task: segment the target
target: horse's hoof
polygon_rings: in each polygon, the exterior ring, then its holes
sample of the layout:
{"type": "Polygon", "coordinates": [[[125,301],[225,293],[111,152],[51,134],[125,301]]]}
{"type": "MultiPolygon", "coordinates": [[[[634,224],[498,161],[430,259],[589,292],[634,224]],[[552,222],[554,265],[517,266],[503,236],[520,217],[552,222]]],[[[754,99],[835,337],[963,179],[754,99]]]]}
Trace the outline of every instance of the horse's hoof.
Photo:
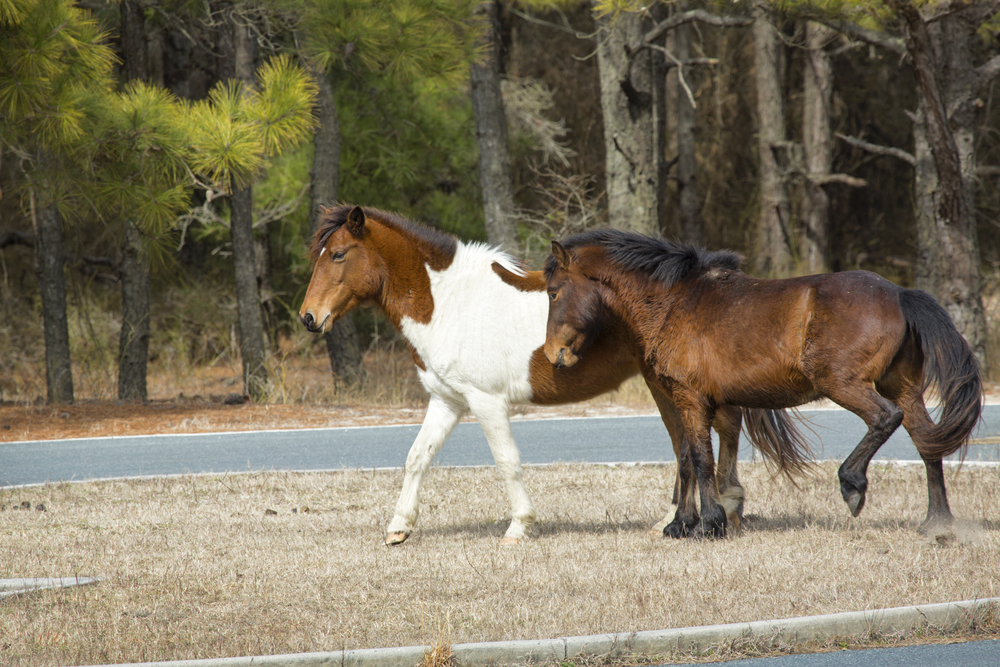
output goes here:
{"type": "Polygon", "coordinates": [[[384,540],[385,545],[390,546],[396,546],[400,545],[406,541],[409,535],[407,532],[392,532],[387,534],[384,540]]]}
{"type": "Polygon", "coordinates": [[[501,545],[508,546],[521,544],[523,541],[523,539],[519,537],[515,537],[505,536],[501,541],[501,545]]]}
{"type": "Polygon", "coordinates": [[[865,495],[864,495],[856,491],[849,494],[845,499],[845,500],[853,517],[857,517],[863,509],[865,502],[865,495]]]}
{"type": "Polygon", "coordinates": [[[662,531],[663,537],[667,538],[680,539],[688,536],[688,532],[687,528],[681,520],[676,519],[670,522],[662,531]]]}

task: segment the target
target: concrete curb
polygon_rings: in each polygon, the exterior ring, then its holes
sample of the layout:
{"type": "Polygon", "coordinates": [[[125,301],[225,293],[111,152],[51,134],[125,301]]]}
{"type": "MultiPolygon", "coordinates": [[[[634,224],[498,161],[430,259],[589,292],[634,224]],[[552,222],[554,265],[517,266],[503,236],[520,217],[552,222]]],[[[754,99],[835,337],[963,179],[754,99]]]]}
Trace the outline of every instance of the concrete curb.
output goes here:
{"type": "MultiPolygon", "coordinates": [[[[944,630],[958,627],[992,607],[1000,608],[1000,598],[985,599],[744,623],[616,634],[595,635],[552,639],[461,644],[451,646],[457,662],[464,667],[563,661],[577,656],[617,654],[654,656],[675,653],[703,652],[714,646],[738,640],[758,639],[769,642],[778,639],[786,643],[817,641],[868,633],[889,634],[930,627],[944,630]]],[[[431,647],[415,646],[315,653],[138,663],[118,667],[412,667],[419,664],[431,647]]]]}
{"type": "Polygon", "coordinates": [[[59,578],[30,578],[0,579],[0,599],[22,595],[35,591],[54,588],[63,588],[98,583],[101,579],[89,577],[61,577],[59,578]]]}

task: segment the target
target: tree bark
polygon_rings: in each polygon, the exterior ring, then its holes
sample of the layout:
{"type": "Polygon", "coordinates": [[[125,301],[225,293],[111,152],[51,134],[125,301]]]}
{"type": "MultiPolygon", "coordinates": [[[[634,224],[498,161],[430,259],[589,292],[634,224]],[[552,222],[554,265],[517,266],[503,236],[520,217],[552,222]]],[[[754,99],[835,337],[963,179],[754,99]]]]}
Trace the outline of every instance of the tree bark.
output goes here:
{"type": "Polygon", "coordinates": [[[805,269],[812,274],[829,272],[829,198],[819,178],[830,174],[833,160],[831,121],[831,110],[833,83],[833,72],[831,62],[825,47],[834,34],[833,30],[819,23],[809,21],[806,25],[806,47],[807,58],[804,69],[803,101],[803,139],[806,173],[801,249],[802,262],[805,269]]]}
{"type": "Polygon", "coordinates": [[[786,138],[784,105],[782,81],[783,61],[782,42],[768,14],[759,6],[755,6],[753,27],[759,132],[758,140],[761,198],[761,207],[756,246],[755,269],[762,276],[785,277],[794,271],[790,206],[784,175],[774,150],[784,143],[786,138]]]}
{"type": "Polygon", "coordinates": [[[903,37],[916,74],[920,107],[917,117],[917,199],[922,209],[917,216],[919,226],[918,281],[942,303],[986,371],[986,325],[981,296],[982,281],[974,202],[975,155],[974,150],[978,86],[975,80],[972,51],[980,21],[977,8],[969,5],[927,24],[918,10],[905,0],[889,0],[901,21],[903,37]],[[933,176],[928,171],[931,162],[934,168],[933,176]]]}
{"type": "Polygon", "coordinates": [[[119,344],[118,400],[147,402],[147,364],[150,336],[150,271],[145,255],[140,231],[132,221],[125,221],[121,245],[122,256],[120,273],[122,305],[122,323],[119,344]]]}
{"type": "MultiPolygon", "coordinates": [[[[141,232],[133,220],[124,219],[122,232],[120,273],[122,309],[122,325],[120,333],[118,365],[118,399],[146,402],[148,398],[147,381],[147,364],[150,335],[150,270],[143,246],[141,232]]],[[[123,0],[120,6],[121,36],[123,59],[123,74],[126,81],[148,80],[149,74],[144,15],[138,0],[123,0]]]]}
{"type": "MultiPolygon", "coordinates": [[[[310,177],[310,235],[315,234],[325,207],[334,205],[337,201],[340,159],[340,129],[333,89],[327,74],[313,68],[312,73],[318,87],[316,114],[318,122],[314,140],[314,159],[310,177]]],[[[353,316],[349,314],[336,322],[324,336],[332,373],[335,380],[353,382],[360,378],[363,367],[357,331],[353,316]]]]}
{"type": "Polygon", "coordinates": [[[704,243],[704,236],[702,222],[700,216],[700,205],[696,177],[696,145],[695,141],[696,111],[689,98],[688,91],[684,89],[684,81],[693,95],[694,89],[691,78],[692,68],[684,64],[691,58],[690,39],[690,25],[686,23],[678,26],[674,31],[674,55],[681,64],[678,68],[676,99],[677,109],[677,167],[678,201],[682,236],[685,241],[700,245],[704,243]]]}
{"type": "Polygon", "coordinates": [[[656,130],[663,118],[663,95],[656,90],[661,85],[650,49],[632,50],[630,45],[639,46],[645,35],[642,15],[624,12],[599,18],[594,22],[598,29],[597,48],[606,156],[606,188],[610,226],[659,237],[662,228],[665,168],[663,133],[656,130]]]}
{"type": "Polygon", "coordinates": [[[46,364],[47,403],[73,403],[74,395],[66,303],[66,287],[64,271],[65,258],[62,241],[61,218],[55,204],[48,203],[34,214],[35,251],[36,271],[42,303],[46,364]]]}
{"type": "MultiPolygon", "coordinates": [[[[260,296],[258,282],[253,224],[253,205],[252,186],[240,189],[232,188],[230,199],[230,222],[236,289],[241,359],[244,378],[244,391],[254,402],[267,400],[268,377],[260,296]]],[[[253,85],[256,44],[250,31],[230,5],[227,9],[226,21],[221,29],[219,48],[222,59],[220,70],[225,78],[236,78],[248,87],[253,85]]]]}
{"type": "Polygon", "coordinates": [[[501,55],[497,3],[493,0],[484,0],[478,10],[487,26],[482,43],[484,61],[471,64],[470,74],[471,93],[476,122],[476,134],[479,153],[479,172],[488,242],[512,253],[518,252],[513,193],[513,183],[508,140],[508,131],[500,84],[500,59],[501,55]]]}

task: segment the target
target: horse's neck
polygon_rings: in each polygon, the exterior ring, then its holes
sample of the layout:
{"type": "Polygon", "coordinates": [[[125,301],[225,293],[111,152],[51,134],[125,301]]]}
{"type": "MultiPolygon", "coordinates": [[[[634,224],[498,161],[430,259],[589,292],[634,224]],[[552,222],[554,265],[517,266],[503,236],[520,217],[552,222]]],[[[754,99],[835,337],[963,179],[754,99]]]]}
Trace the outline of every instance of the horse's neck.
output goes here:
{"type": "Polygon", "coordinates": [[[605,305],[611,315],[611,324],[627,333],[631,343],[644,349],[647,344],[646,335],[650,329],[662,326],[662,322],[669,318],[671,309],[676,305],[676,298],[669,289],[665,289],[657,285],[618,274],[605,282],[610,298],[605,295],[605,305]]]}
{"type": "Polygon", "coordinates": [[[428,271],[429,255],[416,244],[399,242],[391,244],[391,252],[383,252],[382,257],[384,265],[379,279],[381,284],[374,300],[399,331],[404,318],[423,323],[429,322],[433,309],[433,301],[428,271]]]}

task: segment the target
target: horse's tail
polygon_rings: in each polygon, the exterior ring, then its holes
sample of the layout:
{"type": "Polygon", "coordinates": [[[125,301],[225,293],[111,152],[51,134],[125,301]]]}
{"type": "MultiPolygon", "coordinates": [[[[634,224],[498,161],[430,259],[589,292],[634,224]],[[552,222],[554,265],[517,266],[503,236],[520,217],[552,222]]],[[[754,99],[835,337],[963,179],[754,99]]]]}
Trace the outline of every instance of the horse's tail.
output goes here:
{"type": "Polygon", "coordinates": [[[810,445],[786,410],[768,410],[743,408],[743,426],[754,447],[794,483],[795,477],[809,472],[813,456],[813,452],[810,445]]]}
{"type": "Polygon", "coordinates": [[[946,311],[928,293],[917,290],[903,290],[899,296],[900,307],[908,327],[908,333],[918,341],[923,354],[923,382],[921,390],[926,390],[932,383],[937,385],[942,407],[938,423],[924,431],[914,442],[922,456],[931,459],[939,459],[966,447],[970,436],[981,415],[983,392],[983,386],[978,362],[966,341],[958,331],[946,311]]]}

